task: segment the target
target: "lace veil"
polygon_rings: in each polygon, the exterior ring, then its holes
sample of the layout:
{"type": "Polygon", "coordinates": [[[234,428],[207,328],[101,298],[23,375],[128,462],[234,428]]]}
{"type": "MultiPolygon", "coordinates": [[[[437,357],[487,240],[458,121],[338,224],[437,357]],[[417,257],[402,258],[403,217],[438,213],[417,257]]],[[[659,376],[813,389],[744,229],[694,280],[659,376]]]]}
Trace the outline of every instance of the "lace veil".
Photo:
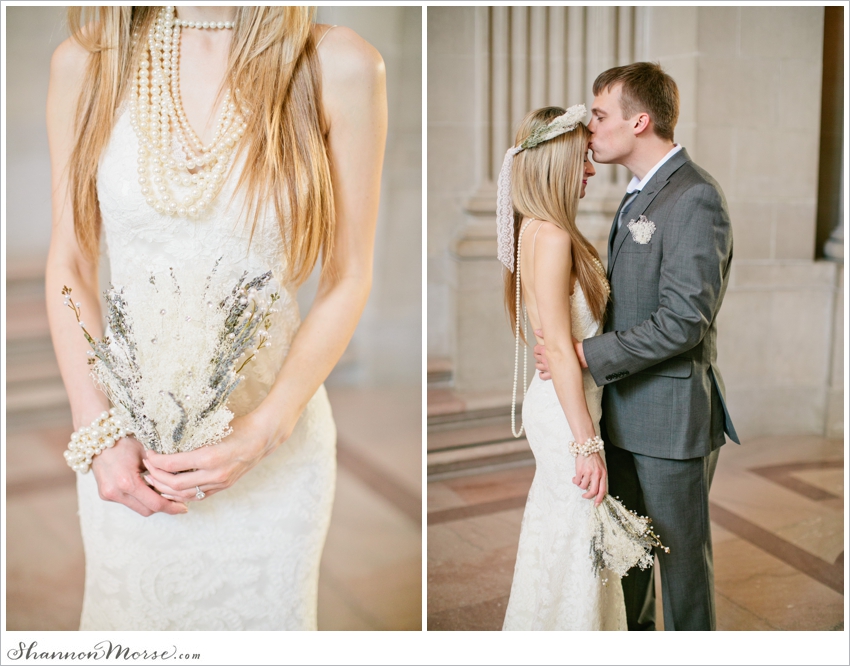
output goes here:
{"type": "Polygon", "coordinates": [[[573,130],[587,114],[585,104],[578,104],[568,108],[565,113],[557,117],[547,124],[538,128],[527,137],[520,145],[508,148],[497,180],[497,239],[498,245],[497,258],[513,273],[515,260],[513,204],[511,195],[513,162],[516,154],[565,133],[573,130]]]}

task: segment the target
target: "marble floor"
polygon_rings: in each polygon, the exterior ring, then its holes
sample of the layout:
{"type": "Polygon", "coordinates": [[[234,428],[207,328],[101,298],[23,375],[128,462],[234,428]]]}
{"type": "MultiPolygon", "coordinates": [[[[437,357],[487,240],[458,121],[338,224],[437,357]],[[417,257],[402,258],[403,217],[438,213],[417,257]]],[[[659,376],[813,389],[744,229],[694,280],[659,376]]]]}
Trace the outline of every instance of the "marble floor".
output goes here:
{"type": "MultiPolygon", "coordinates": [[[[322,563],[319,594],[319,628],[327,630],[421,630],[422,595],[421,496],[421,391],[420,386],[374,389],[328,388],[339,432],[338,455],[338,483],[332,521],[322,563]]],[[[75,630],[78,625],[82,599],[84,563],[78,523],[74,477],[61,456],[72,428],[66,416],[55,410],[50,419],[15,417],[14,424],[6,423],[6,630],[75,630]]]]}
{"type": "MultiPolygon", "coordinates": [[[[717,629],[731,631],[800,630],[844,630],[844,453],[842,440],[816,437],[765,437],[723,447],[710,497],[715,566],[717,629]]],[[[427,492],[428,517],[427,540],[428,630],[500,630],[510,589],[525,498],[534,474],[533,458],[513,454],[508,463],[477,469],[454,462],[435,467],[439,472],[430,476],[427,492]]]]}

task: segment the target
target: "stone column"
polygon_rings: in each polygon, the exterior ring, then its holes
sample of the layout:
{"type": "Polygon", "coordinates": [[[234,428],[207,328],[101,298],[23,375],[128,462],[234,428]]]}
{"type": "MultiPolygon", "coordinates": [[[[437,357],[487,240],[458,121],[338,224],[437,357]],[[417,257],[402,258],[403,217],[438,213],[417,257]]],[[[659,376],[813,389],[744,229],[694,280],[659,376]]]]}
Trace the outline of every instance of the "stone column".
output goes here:
{"type": "MultiPolygon", "coordinates": [[[[844,214],[844,190],[841,186],[839,194],[839,214],[834,228],[829,238],[824,245],[824,256],[828,259],[843,263],[844,255],[844,240],[846,221],[844,214]]],[[[842,154],[841,176],[839,182],[843,184],[845,181],[845,165],[843,156],[842,154]]]]}
{"type": "Polygon", "coordinates": [[[843,186],[845,176],[844,161],[842,156],[839,202],[839,213],[835,228],[825,244],[824,251],[825,258],[841,264],[837,275],[834,305],[835,314],[832,335],[831,374],[827,402],[825,432],[826,437],[844,438],[844,307],[844,239],[846,220],[844,213],[844,193],[843,186]]]}
{"type": "MultiPolygon", "coordinates": [[[[451,266],[449,287],[454,310],[454,387],[461,391],[509,391],[513,369],[512,334],[503,306],[501,268],[495,257],[495,181],[507,149],[512,143],[517,125],[528,111],[547,105],[565,106],[592,102],[591,83],[598,73],[609,67],[634,60],[634,47],[640,40],[634,7],[503,7],[475,7],[475,132],[474,145],[477,184],[464,204],[465,220],[450,247],[451,266]]],[[[581,202],[578,225],[595,245],[603,256],[610,223],[629,176],[621,167],[598,165],[599,175],[591,182],[586,199],[581,202]]]]}

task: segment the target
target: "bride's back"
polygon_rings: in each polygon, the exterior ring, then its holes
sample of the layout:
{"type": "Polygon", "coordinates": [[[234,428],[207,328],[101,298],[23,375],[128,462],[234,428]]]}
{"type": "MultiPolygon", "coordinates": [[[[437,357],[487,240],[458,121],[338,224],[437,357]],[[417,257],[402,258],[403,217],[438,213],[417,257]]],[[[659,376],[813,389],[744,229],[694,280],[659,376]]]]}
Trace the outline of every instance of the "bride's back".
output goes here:
{"type": "MultiPolygon", "coordinates": [[[[531,331],[542,330],[542,322],[538,308],[538,299],[535,291],[538,280],[543,281],[552,278],[546,275],[546,265],[536,265],[538,243],[546,246],[545,250],[563,256],[566,265],[571,265],[569,254],[571,240],[568,233],[551,222],[532,218],[522,222],[521,251],[519,258],[521,279],[522,303],[526,310],[531,331]]],[[[570,270],[566,288],[566,298],[572,298],[577,287],[575,271],[570,270]]]]}

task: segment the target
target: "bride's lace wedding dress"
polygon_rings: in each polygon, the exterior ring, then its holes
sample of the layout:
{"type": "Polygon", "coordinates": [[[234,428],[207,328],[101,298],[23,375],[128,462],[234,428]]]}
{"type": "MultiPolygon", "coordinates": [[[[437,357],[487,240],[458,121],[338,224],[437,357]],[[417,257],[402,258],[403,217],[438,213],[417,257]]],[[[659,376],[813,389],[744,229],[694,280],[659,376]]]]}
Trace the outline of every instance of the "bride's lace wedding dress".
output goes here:
{"type": "MultiPolygon", "coordinates": [[[[536,372],[523,401],[522,417],[526,435],[536,461],[536,471],[524,511],[515,570],[503,630],[627,630],[623,593],[618,576],[605,572],[606,584],[594,575],[590,553],[593,500],[581,497],[584,492],[572,482],[575,472],[575,459],[569,451],[568,442],[574,439],[552,382],[541,380],[536,372]]],[[[571,300],[572,335],[579,341],[601,333],[598,322],[594,320],[580,286],[577,282],[571,300]]],[[[595,430],[599,434],[602,388],[597,386],[586,368],[583,372],[584,393],[595,430]]]]}
{"type": "MultiPolygon", "coordinates": [[[[145,518],[122,505],[100,500],[94,474],[78,475],[79,510],[86,557],[86,582],[80,630],[253,630],[316,629],[319,563],[330,519],[335,483],[335,428],[326,392],[322,386],[309,403],[290,438],[230,488],[189,504],[189,513],[175,516],[158,513],[145,518]]],[[[284,260],[279,224],[270,212],[250,239],[250,228],[239,219],[241,196],[230,199],[239,173],[235,168],[206,215],[196,220],[158,215],[146,202],[137,183],[137,139],[126,112],[120,115],[99,166],[98,191],[114,286],[123,288],[128,303],[145,292],[141,286],[152,276],[167,276],[172,270],[179,284],[186,285],[204,281],[220,258],[217,274],[234,285],[244,270],[251,278],[271,269],[281,294],[272,330],[272,348],[263,350],[245,370],[245,378],[227,403],[237,417],[254,409],[268,393],[301,320],[284,260]]],[[[180,351],[178,330],[170,338],[159,341],[165,354],[180,351]]],[[[157,303],[145,304],[150,317],[159,317],[157,303]]]]}

